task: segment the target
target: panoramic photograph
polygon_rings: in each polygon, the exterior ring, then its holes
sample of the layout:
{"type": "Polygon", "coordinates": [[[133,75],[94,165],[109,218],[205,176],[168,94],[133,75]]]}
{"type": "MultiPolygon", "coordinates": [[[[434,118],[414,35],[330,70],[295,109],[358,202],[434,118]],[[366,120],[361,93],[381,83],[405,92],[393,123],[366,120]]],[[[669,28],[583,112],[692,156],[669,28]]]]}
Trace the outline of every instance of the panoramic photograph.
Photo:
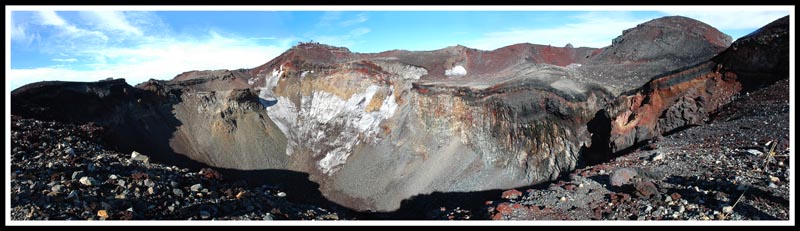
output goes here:
{"type": "Polygon", "coordinates": [[[434,7],[300,6],[200,7],[6,6],[6,100],[5,197],[6,223],[20,225],[101,225],[110,220],[130,220],[122,224],[229,224],[270,225],[272,220],[291,220],[295,224],[395,224],[474,220],[491,224],[741,224],[794,224],[793,118],[794,110],[794,6],[560,7],[434,7]]]}

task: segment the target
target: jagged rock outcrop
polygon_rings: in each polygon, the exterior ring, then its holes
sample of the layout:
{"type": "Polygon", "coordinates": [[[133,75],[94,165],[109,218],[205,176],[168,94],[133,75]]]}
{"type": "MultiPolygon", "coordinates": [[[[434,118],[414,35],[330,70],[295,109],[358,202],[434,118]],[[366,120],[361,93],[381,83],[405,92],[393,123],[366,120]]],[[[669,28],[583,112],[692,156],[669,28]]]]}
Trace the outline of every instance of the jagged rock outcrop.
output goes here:
{"type": "Polygon", "coordinates": [[[662,73],[704,62],[726,49],[731,43],[731,37],[704,23],[690,18],[679,16],[668,16],[646,22],[626,30],[618,37],[613,40],[611,45],[596,52],[580,70],[586,75],[608,87],[613,93],[618,94],[639,88],[653,77],[662,73]]]}
{"type": "Polygon", "coordinates": [[[611,125],[609,148],[613,152],[619,151],[664,133],[688,126],[702,124],[706,118],[724,105],[730,102],[743,90],[756,88],[784,78],[788,78],[789,46],[788,17],[784,17],[768,25],[749,35],[739,39],[728,49],[707,61],[697,65],[672,71],[656,77],[639,89],[619,97],[611,107],[607,110],[611,125]]]}
{"type": "Polygon", "coordinates": [[[153,80],[131,87],[121,80],[93,83],[40,83],[26,86],[12,92],[12,114],[80,123],[93,122],[110,127],[119,149],[144,151],[161,162],[205,164],[216,167],[247,170],[280,169],[307,173],[329,200],[355,209],[385,211],[397,209],[405,198],[433,192],[459,192],[518,187],[555,179],[561,172],[574,168],[591,153],[617,151],[671,130],[701,122],[743,88],[742,75],[762,72],[742,70],[780,70],[783,60],[778,57],[776,66],[732,67],[758,61],[724,56],[781,53],[784,46],[743,44],[766,42],[768,38],[740,40],[738,51],[728,51],[708,62],[729,43],[725,36],[709,26],[687,18],[669,17],[645,23],[624,33],[612,46],[603,49],[517,44],[491,51],[484,51],[458,46],[432,51],[417,52],[396,50],[372,54],[352,53],[348,49],[313,43],[301,43],[265,64],[251,69],[185,72],[168,81],[153,80]],[[766,46],[775,51],[765,52],[750,46],[766,46]],[[651,76],[660,76],[637,89],[651,76]]]}

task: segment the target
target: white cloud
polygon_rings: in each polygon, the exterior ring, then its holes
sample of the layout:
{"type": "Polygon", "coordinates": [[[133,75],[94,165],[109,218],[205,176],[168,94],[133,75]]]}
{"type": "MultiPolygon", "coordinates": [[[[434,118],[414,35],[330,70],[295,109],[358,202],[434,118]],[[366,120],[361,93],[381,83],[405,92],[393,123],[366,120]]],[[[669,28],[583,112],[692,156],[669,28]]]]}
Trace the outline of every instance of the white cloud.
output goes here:
{"type": "Polygon", "coordinates": [[[485,33],[481,38],[465,42],[464,45],[468,47],[486,50],[492,50],[505,46],[520,43],[528,43],[558,46],[563,46],[570,43],[577,47],[585,46],[598,48],[610,45],[612,39],[620,35],[623,30],[634,27],[639,24],[647,20],[638,19],[623,13],[616,14],[606,12],[604,13],[590,13],[579,15],[572,18],[578,21],[566,24],[556,28],[529,29],[525,28],[513,28],[505,30],[485,33]]]}
{"type": "Polygon", "coordinates": [[[340,19],[342,15],[342,12],[338,11],[325,11],[320,18],[320,20],[317,24],[316,27],[327,27],[331,26],[334,22],[340,19]]]}
{"type": "Polygon", "coordinates": [[[39,11],[38,13],[37,11],[39,18],[39,23],[42,25],[63,26],[68,25],[64,19],[57,15],[57,13],[53,11],[39,11]]]}
{"type": "Polygon", "coordinates": [[[363,28],[357,28],[350,31],[346,34],[338,35],[326,35],[313,37],[313,39],[321,43],[335,46],[339,46],[350,47],[358,43],[358,38],[370,32],[370,28],[361,27],[363,28]]]}
{"type": "Polygon", "coordinates": [[[38,39],[38,35],[36,34],[29,33],[24,24],[15,24],[12,20],[11,24],[12,24],[10,33],[10,37],[12,42],[19,42],[27,45],[32,43],[34,40],[38,39]]]}
{"type": "Polygon", "coordinates": [[[120,32],[135,35],[142,35],[142,31],[138,28],[132,25],[127,18],[124,12],[114,11],[83,11],[85,12],[80,12],[81,16],[88,20],[90,24],[94,27],[99,30],[113,32],[120,32]]]}
{"type": "MultiPolygon", "coordinates": [[[[151,42],[132,47],[111,47],[89,51],[98,55],[97,59],[105,60],[91,64],[89,70],[79,70],[63,67],[50,67],[26,69],[11,69],[9,86],[13,89],[28,83],[49,80],[76,81],[98,81],[109,77],[120,78],[125,78],[129,84],[134,85],[152,79],[170,79],[184,71],[199,70],[230,69],[249,68],[263,64],[283,52],[289,47],[265,46],[249,43],[241,43],[239,38],[221,36],[208,39],[191,40],[181,39],[165,39],[151,42]]],[[[71,62],[73,58],[69,58],[55,61],[71,62]]]]}
{"type": "Polygon", "coordinates": [[[689,11],[683,10],[681,11],[663,11],[661,12],[667,15],[678,15],[696,19],[712,26],[720,30],[751,29],[755,30],[777,19],[789,14],[789,12],[783,11],[689,11]]]}
{"type": "Polygon", "coordinates": [[[364,13],[362,13],[357,15],[354,18],[339,22],[339,25],[343,27],[345,27],[349,26],[366,22],[368,19],[367,15],[364,13]]]}
{"type": "Polygon", "coordinates": [[[53,11],[38,11],[37,13],[39,25],[46,26],[53,26],[59,29],[60,37],[52,41],[53,42],[45,45],[46,46],[53,46],[44,49],[57,50],[76,50],[73,44],[83,44],[93,46],[99,46],[106,43],[110,38],[100,31],[96,31],[80,28],[68,22],[53,11]]]}
{"type": "MultiPolygon", "coordinates": [[[[40,29],[55,28],[47,37],[34,44],[43,54],[51,54],[50,60],[54,65],[23,69],[11,69],[9,82],[12,89],[28,83],[49,80],[76,81],[96,81],[110,77],[126,79],[129,84],[134,85],[152,78],[167,80],[185,71],[202,70],[252,68],[267,62],[287,49],[291,46],[291,39],[268,37],[245,37],[211,31],[204,35],[181,35],[170,32],[159,20],[152,15],[127,14],[119,12],[83,12],[79,14],[85,23],[71,23],[75,18],[65,18],[55,12],[45,11],[35,13],[35,23],[39,25],[40,29]],[[268,46],[259,43],[266,39],[276,41],[277,45],[268,46]],[[105,24],[98,23],[105,20],[105,24]]],[[[24,31],[24,27],[11,30],[24,31]]]]}

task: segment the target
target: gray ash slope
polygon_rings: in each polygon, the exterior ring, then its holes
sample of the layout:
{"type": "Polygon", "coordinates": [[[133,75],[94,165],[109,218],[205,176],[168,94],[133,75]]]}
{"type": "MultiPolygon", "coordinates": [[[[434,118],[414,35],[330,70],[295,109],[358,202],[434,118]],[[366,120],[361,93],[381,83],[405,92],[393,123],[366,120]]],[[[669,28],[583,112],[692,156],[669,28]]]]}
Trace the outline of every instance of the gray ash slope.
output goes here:
{"type": "Polygon", "coordinates": [[[756,89],[789,76],[779,70],[788,69],[788,16],[727,47],[730,39],[712,27],[686,17],[666,17],[642,24],[625,32],[609,47],[598,49],[518,44],[487,52],[459,46],[426,52],[390,51],[373,54],[353,53],[346,49],[311,43],[299,44],[275,59],[253,69],[186,72],[169,81],[149,81],[133,87],[119,80],[90,83],[37,83],[12,91],[12,115],[81,124],[91,121],[107,128],[111,147],[124,153],[135,150],[151,156],[155,162],[194,168],[209,166],[250,171],[277,170],[308,174],[326,200],[357,210],[390,211],[398,209],[404,199],[436,192],[470,192],[521,187],[551,180],[586,163],[607,158],[613,153],[632,148],[661,134],[701,123],[743,90],[756,89]]]}

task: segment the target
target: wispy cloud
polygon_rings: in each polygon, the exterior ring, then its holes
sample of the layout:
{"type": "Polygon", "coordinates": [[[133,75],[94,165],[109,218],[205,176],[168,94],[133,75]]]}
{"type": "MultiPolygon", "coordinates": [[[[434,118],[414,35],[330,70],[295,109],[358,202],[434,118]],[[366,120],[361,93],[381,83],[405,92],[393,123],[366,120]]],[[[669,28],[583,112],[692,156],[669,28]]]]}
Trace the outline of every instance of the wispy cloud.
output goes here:
{"type": "Polygon", "coordinates": [[[339,22],[339,25],[343,27],[347,27],[349,26],[358,24],[366,22],[368,19],[367,15],[364,13],[360,13],[353,18],[339,22]]]}
{"type": "Polygon", "coordinates": [[[128,20],[124,12],[112,11],[84,11],[80,12],[81,16],[87,20],[91,26],[95,28],[96,30],[112,32],[118,32],[140,36],[142,35],[142,31],[138,28],[132,25],[128,20]]]}
{"type": "Polygon", "coordinates": [[[39,38],[38,34],[28,32],[27,25],[21,23],[17,23],[13,21],[13,16],[12,18],[10,36],[12,42],[16,42],[28,45],[39,38]]]}
{"type": "Polygon", "coordinates": [[[313,39],[321,43],[337,46],[341,46],[348,47],[352,46],[359,42],[358,38],[370,32],[370,28],[362,27],[351,30],[347,34],[335,35],[327,35],[317,36],[313,39]]]}
{"type": "Polygon", "coordinates": [[[44,50],[58,51],[71,51],[82,50],[74,44],[85,44],[93,46],[101,46],[109,40],[109,37],[102,32],[80,28],[73,24],[69,23],[55,12],[53,11],[38,11],[37,13],[39,26],[51,26],[57,28],[59,34],[57,38],[48,43],[42,44],[47,47],[43,47],[44,50]]]}
{"type": "MultiPolygon", "coordinates": [[[[111,47],[96,51],[105,61],[88,64],[89,68],[83,70],[56,66],[50,67],[23,69],[12,69],[10,82],[12,89],[30,82],[49,80],[84,81],[96,81],[109,77],[126,78],[127,82],[132,85],[146,81],[151,78],[160,79],[169,79],[182,72],[193,70],[233,69],[255,67],[278,55],[286,49],[285,47],[269,46],[262,46],[254,44],[238,43],[239,39],[235,37],[220,37],[215,39],[181,40],[167,40],[156,43],[147,43],[132,47],[111,47]]],[[[72,58],[52,60],[56,61],[73,63],[79,60],[72,58]]]]}
{"type": "Polygon", "coordinates": [[[38,14],[40,21],[39,21],[41,25],[63,26],[64,26],[68,25],[66,21],[64,19],[57,15],[57,13],[53,11],[39,11],[38,14]]]}
{"type": "Polygon", "coordinates": [[[576,47],[584,46],[597,48],[606,46],[611,44],[611,40],[621,34],[623,30],[634,27],[639,24],[644,22],[646,19],[640,19],[624,13],[619,13],[615,14],[606,12],[602,14],[592,13],[588,13],[575,16],[570,19],[576,22],[565,24],[559,27],[551,28],[532,29],[524,28],[513,28],[485,33],[480,38],[465,42],[465,46],[479,49],[490,50],[517,43],[528,43],[559,46],[563,46],[569,43],[576,47]]]}
{"type": "Polygon", "coordinates": [[[777,19],[790,14],[786,11],[689,11],[683,10],[681,11],[663,11],[661,12],[667,15],[679,15],[695,19],[701,21],[721,30],[738,29],[748,29],[759,28],[777,19]]]}
{"type": "MultiPolygon", "coordinates": [[[[10,71],[10,85],[12,89],[28,83],[47,80],[84,81],[95,81],[109,77],[124,78],[132,85],[146,81],[151,78],[160,79],[169,79],[185,71],[196,70],[248,68],[258,66],[277,56],[291,45],[291,40],[273,37],[248,37],[235,34],[210,31],[205,34],[178,34],[166,32],[152,25],[159,26],[158,18],[148,19],[144,17],[133,17],[123,12],[80,12],[77,17],[64,17],[57,12],[44,11],[33,13],[34,24],[40,29],[48,29],[53,32],[45,39],[32,45],[42,53],[52,55],[48,60],[55,63],[35,68],[15,68],[10,71]],[[262,40],[275,40],[277,45],[264,45],[262,40]]],[[[31,33],[21,26],[13,32],[19,41],[30,38],[31,33]]]]}
{"type": "Polygon", "coordinates": [[[316,29],[307,32],[304,36],[312,40],[322,43],[337,46],[341,46],[350,47],[360,42],[360,37],[370,32],[370,28],[364,26],[356,27],[368,21],[369,17],[366,13],[360,13],[352,16],[341,12],[335,11],[333,12],[326,12],[322,14],[319,21],[316,26],[316,29]]]}

